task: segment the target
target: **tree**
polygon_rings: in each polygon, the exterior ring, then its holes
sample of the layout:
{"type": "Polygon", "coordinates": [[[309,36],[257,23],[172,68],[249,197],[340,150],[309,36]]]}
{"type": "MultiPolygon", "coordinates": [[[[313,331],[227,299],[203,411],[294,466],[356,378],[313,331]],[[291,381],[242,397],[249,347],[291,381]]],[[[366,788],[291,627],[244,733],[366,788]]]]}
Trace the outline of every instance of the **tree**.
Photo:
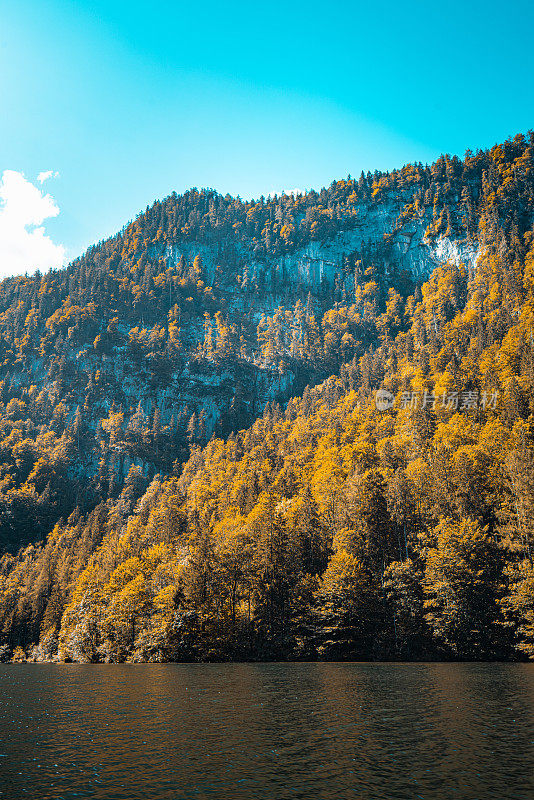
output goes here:
{"type": "Polygon", "coordinates": [[[373,633],[378,623],[380,614],[376,591],[369,573],[361,562],[342,547],[334,553],[321,580],[316,595],[319,630],[318,652],[321,656],[331,660],[351,660],[360,657],[368,657],[372,652],[373,633]]]}
{"type": "Polygon", "coordinates": [[[422,583],[423,576],[415,563],[410,560],[399,562],[392,562],[384,572],[384,582],[383,586],[388,604],[388,610],[392,616],[393,637],[389,641],[395,646],[389,650],[393,657],[405,660],[410,660],[424,657],[431,649],[428,630],[424,618],[424,595],[422,583]]]}
{"type": "Polygon", "coordinates": [[[434,530],[435,546],[428,553],[424,580],[426,619],[438,644],[446,655],[463,659],[475,659],[491,655],[495,657],[506,655],[507,645],[498,604],[502,569],[502,554],[492,537],[472,519],[459,522],[444,518],[434,530]]]}
{"type": "Polygon", "coordinates": [[[514,632],[514,643],[519,654],[534,660],[534,568],[529,560],[525,560],[519,566],[508,568],[509,589],[502,600],[502,607],[508,622],[514,632]]]}

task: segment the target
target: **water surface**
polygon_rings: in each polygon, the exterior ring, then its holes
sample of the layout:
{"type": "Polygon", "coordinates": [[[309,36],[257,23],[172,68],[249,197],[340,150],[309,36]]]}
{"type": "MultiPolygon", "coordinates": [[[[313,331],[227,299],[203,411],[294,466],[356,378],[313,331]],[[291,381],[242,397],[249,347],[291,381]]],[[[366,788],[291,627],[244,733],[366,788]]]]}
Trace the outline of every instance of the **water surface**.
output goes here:
{"type": "Polygon", "coordinates": [[[293,800],[300,797],[309,800],[452,800],[532,800],[534,796],[534,665],[456,664],[298,664],[116,665],[0,665],[0,797],[51,800],[82,798],[173,800],[293,800]]]}

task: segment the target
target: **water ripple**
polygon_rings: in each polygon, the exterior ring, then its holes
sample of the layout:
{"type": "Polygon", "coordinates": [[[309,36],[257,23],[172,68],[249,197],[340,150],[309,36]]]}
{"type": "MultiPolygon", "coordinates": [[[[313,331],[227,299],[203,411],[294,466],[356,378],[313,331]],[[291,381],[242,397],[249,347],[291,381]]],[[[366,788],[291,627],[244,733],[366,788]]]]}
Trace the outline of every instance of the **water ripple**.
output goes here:
{"type": "Polygon", "coordinates": [[[138,800],[348,800],[532,800],[534,796],[534,665],[454,664],[335,664],[151,665],[0,665],[0,800],[25,797],[43,800],[73,800],[79,798],[138,800]]]}

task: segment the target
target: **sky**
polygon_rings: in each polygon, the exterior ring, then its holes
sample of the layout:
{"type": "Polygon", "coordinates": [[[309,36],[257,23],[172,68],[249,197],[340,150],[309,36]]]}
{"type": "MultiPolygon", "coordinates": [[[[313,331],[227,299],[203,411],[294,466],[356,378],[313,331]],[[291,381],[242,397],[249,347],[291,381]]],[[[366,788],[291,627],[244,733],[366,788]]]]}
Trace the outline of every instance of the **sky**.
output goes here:
{"type": "Polygon", "coordinates": [[[116,232],[156,199],[197,186],[248,198],[293,189],[320,188],[333,180],[369,170],[397,168],[410,161],[430,162],[443,152],[462,156],[466,150],[487,147],[534,126],[534,4],[520,0],[510,2],[450,0],[446,3],[339,0],[280,3],[228,2],[145,2],[113,0],[0,0],[0,277],[56,267],[76,257],[91,244],[116,232]]]}

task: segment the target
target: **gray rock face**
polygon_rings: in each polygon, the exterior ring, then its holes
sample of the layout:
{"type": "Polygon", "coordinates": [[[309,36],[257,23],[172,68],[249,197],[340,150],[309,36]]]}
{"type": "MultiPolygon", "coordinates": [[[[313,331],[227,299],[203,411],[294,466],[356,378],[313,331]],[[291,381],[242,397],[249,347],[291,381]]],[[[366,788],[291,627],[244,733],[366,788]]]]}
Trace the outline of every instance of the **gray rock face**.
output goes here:
{"type": "MultiPolygon", "coordinates": [[[[477,240],[440,237],[433,242],[425,236],[430,219],[428,212],[416,220],[411,219],[399,225],[398,219],[401,203],[393,200],[386,203],[358,207],[357,222],[327,241],[313,241],[291,253],[260,261],[250,251],[242,250],[234,253],[239,270],[245,271],[249,281],[255,281],[262,272],[268,287],[273,285],[273,273],[284,276],[293,290],[306,289],[314,293],[323,282],[343,281],[348,292],[355,292],[352,276],[343,275],[343,266],[347,258],[356,258],[363,252],[382,247],[381,257],[385,274],[406,271],[419,280],[425,280],[439,264],[449,261],[472,268],[481,253],[477,240]]],[[[198,253],[202,257],[207,281],[215,280],[215,269],[221,258],[220,248],[208,246],[200,241],[188,243],[167,248],[166,255],[169,263],[176,264],[182,255],[191,261],[198,253]]],[[[267,290],[264,299],[266,312],[273,306],[267,290]]],[[[239,307],[239,297],[235,297],[235,305],[239,307]]]]}
{"type": "MultiPolygon", "coordinates": [[[[237,348],[230,359],[203,359],[198,354],[206,333],[203,303],[180,319],[182,353],[162,379],[155,380],[146,361],[133,362],[126,346],[131,323],[117,322],[123,345],[113,346],[113,351],[98,355],[90,341],[72,348],[68,342],[63,343],[65,357],[76,364],[76,371],[83,376],[99,374],[101,388],[87,413],[87,424],[97,437],[101,420],[114,408],[124,414],[124,434],[138,408],[148,426],[157,408],[160,424],[182,438],[185,451],[185,425],[194,414],[202,433],[188,441],[203,444],[214,432],[249,423],[270,403],[301,391],[305,382],[324,379],[326,369],[314,371],[312,365],[293,359],[290,342],[303,337],[291,316],[297,301],[305,302],[309,294],[317,317],[339,300],[351,304],[355,298],[355,265],[361,260],[360,283],[369,280],[362,274],[371,262],[385,289],[403,272],[416,281],[424,281],[441,262],[450,261],[474,268],[481,250],[475,240],[443,238],[431,240],[425,235],[430,221],[429,213],[403,220],[401,213],[409,194],[381,202],[361,205],[334,237],[320,241],[313,240],[289,253],[262,259],[238,240],[213,243],[189,241],[171,245],[153,255],[164,258],[167,266],[177,265],[183,255],[188,265],[200,254],[202,261],[202,279],[206,286],[215,286],[218,301],[229,324],[248,338],[244,350],[237,348]],[[270,361],[263,356],[255,331],[261,315],[272,316],[281,308],[282,326],[289,327],[278,339],[276,357],[270,361]],[[231,421],[221,429],[217,423],[230,415],[231,421]]],[[[31,363],[32,381],[45,387],[66,404],[70,419],[85,400],[85,381],[59,384],[48,376],[49,362],[36,354],[31,363]]],[[[118,443],[114,444],[117,477],[120,483],[133,463],[148,475],[153,465],[150,454],[118,443]]],[[[98,468],[99,453],[95,450],[80,456],[76,468],[79,474],[93,474],[98,468]]],[[[11,376],[12,385],[25,380],[23,373],[11,376]]],[[[165,313],[156,323],[165,327],[168,321],[165,313]]],[[[139,327],[146,326],[141,316],[139,327]]],[[[102,330],[108,321],[102,318],[102,330]]]]}
{"type": "MultiPolygon", "coordinates": [[[[474,268],[480,253],[478,242],[468,239],[439,238],[433,241],[425,236],[430,220],[429,211],[418,218],[399,222],[399,215],[410,194],[405,193],[379,204],[373,202],[357,207],[356,223],[353,218],[348,227],[326,241],[312,241],[291,253],[260,260],[249,250],[237,244],[220,243],[212,245],[197,241],[190,241],[166,247],[164,255],[168,265],[176,265],[182,256],[190,263],[199,254],[202,260],[204,282],[210,284],[217,279],[219,290],[226,296],[229,313],[256,321],[264,314],[271,315],[281,306],[288,308],[294,298],[310,293],[315,300],[326,285],[344,289],[346,299],[350,304],[355,292],[354,272],[345,267],[366,253],[372,253],[379,263],[383,281],[387,284],[389,276],[405,272],[418,282],[426,279],[439,264],[449,261],[474,268]]],[[[232,366],[217,373],[198,374],[188,364],[181,374],[172,375],[168,387],[151,391],[134,376],[125,376],[122,385],[128,402],[139,397],[148,415],[155,402],[161,410],[163,423],[183,407],[204,413],[207,435],[213,431],[225,405],[233,393],[238,374],[232,366]]],[[[275,369],[266,368],[257,355],[251,354],[250,364],[253,368],[248,376],[242,376],[248,395],[253,390],[256,398],[255,407],[257,414],[270,401],[291,392],[294,376],[290,371],[282,375],[275,369]]],[[[185,330],[192,351],[203,334],[201,321],[190,320],[185,330]]]]}

